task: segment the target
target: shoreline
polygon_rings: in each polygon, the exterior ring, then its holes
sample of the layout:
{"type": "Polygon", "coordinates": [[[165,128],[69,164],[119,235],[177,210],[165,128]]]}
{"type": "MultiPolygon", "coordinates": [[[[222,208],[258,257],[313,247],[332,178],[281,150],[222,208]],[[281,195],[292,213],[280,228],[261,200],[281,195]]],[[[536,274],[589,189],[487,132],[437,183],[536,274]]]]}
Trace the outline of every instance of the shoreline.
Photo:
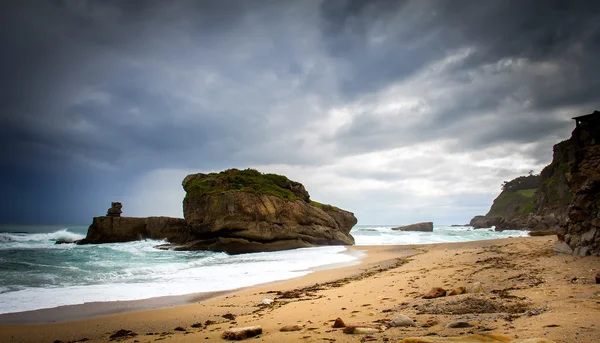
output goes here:
{"type": "MultiPolygon", "coordinates": [[[[261,339],[266,342],[299,341],[315,342],[334,339],[338,342],[357,342],[362,336],[348,335],[330,327],[333,320],[339,316],[347,323],[385,323],[399,314],[407,314],[418,324],[409,328],[391,328],[373,336],[392,340],[407,337],[440,335],[448,336],[490,332],[526,338],[543,337],[559,342],[586,341],[600,341],[600,330],[595,326],[600,314],[600,286],[593,283],[593,276],[600,267],[600,258],[557,255],[552,253],[553,237],[522,237],[466,242],[392,246],[356,246],[352,248],[366,253],[360,264],[318,271],[297,278],[257,285],[167,308],[139,310],[56,323],[0,325],[0,341],[23,342],[87,340],[91,342],[105,342],[111,334],[121,329],[135,331],[138,341],[153,341],[157,338],[171,342],[193,342],[198,340],[221,341],[220,335],[226,328],[256,325],[264,327],[261,339]],[[449,300],[466,300],[471,294],[423,301],[422,295],[435,286],[451,289],[456,286],[468,286],[476,281],[482,282],[485,293],[477,296],[495,303],[524,306],[528,312],[508,313],[481,313],[468,311],[461,315],[433,311],[429,305],[444,306],[449,300]],[[471,329],[449,329],[444,326],[451,320],[463,320],[472,323],[471,329]],[[299,324],[300,332],[279,332],[281,326],[299,324]],[[272,307],[259,305],[263,298],[275,299],[272,307]]],[[[124,341],[134,342],[133,337],[124,341]]]]}
{"type": "Polygon", "coordinates": [[[111,301],[104,301],[88,302],[81,304],[66,305],[49,308],[43,308],[34,310],[5,313],[0,314],[0,325],[45,324],[66,322],[83,319],[91,319],[118,314],[148,310],[168,308],[191,304],[257,287],[284,282],[304,277],[318,271],[322,271],[360,265],[367,254],[355,246],[348,246],[345,251],[339,253],[357,257],[351,261],[326,264],[306,269],[309,274],[288,279],[265,282],[249,286],[219,291],[188,293],[190,294],[163,296],[142,299],[111,301]]]}

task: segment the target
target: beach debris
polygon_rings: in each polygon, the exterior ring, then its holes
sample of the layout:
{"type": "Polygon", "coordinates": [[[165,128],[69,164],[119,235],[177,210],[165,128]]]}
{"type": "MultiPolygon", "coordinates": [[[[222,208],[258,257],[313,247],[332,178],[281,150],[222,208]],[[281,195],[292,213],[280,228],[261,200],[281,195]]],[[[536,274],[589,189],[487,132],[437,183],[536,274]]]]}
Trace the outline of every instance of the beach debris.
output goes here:
{"type": "Polygon", "coordinates": [[[485,290],[482,285],[481,282],[474,282],[469,289],[469,292],[467,293],[485,293],[485,290]]]}
{"type": "Polygon", "coordinates": [[[138,334],[130,330],[121,329],[117,331],[110,336],[110,340],[124,339],[134,337],[138,335],[138,334]]]}
{"type": "Polygon", "coordinates": [[[208,325],[216,324],[216,322],[212,320],[206,320],[204,323],[205,326],[210,326],[208,325]]]}
{"type": "Polygon", "coordinates": [[[361,342],[376,341],[377,341],[377,338],[374,336],[368,335],[361,338],[361,342]]]}
{"type": "Polygon", "coordinates": [[[346,327],[346,326],[343,320],[339,317],[337,317],[332,327],[335,328],[341,328],[346,327]]]}
{"type": "Polygon", "coordinates": [[[598,272],[595,276],[595,280],[596,284],[600,284],[600,272],[598,272]]]}
{"type": "Polygon", "coordinates": [[[451,322],[446,325],[446,328],[466,328],[471,327],[473,326],[469,323],[464,321],[453,321],[455,322],[451,322]]]}
{"type": "Polygon", "coordinates": [[[367,324],[349,324],[351,325],[347,325],[344,329],[343,332],[347,334],[369,334],[378,333],[386,330],[385,326],[378,326],[367,324]]]}
{"type": "Polygon", "coordinates": [[[201,328],[202,326],[203,325],[199,322],[195,323],[194,323],[190,326],[193,328],[201,328]]]}
{"type": "Polygon", "coordinates": [[[281,327],[279,331],[283,332],[287,332],[298,331],[302,330],[302,327],[299,325],[287,325],[282,327],[281,327]]]}
{"type": "Polygon", "coordinates": [[[248,327],[242,327],[229,329],[223,332],[222,337],[223,339],[232,340],[241,340],[253,337],[262,334],[262,326],[250,326],[248,327]]]}
{"type": "Polygon", "coordinates": [[[407,316],[408,315],[400,314],[393,319],[389,322],[389,326],[394,327],[408,327],[415,326],[414,320],[407,316]]]}
{"type": "Polygon", "coordinates": [[[455,288],[447,294],[449,296],[458,295],[466,293],[466,288],[462,286],[455,288]]]}
{"type": "Polygon", "coordinates": [[[445,296],[446,294],[446,290],[440,287],[433,287],[430,291],[423,296],[423,299],[431,299],[445,296]]]}
{"type": "Polygon", "coordinates": [[[175,328],[174,327],[174,331],[185,331],[183,332],[187,331],[186,329],[180,326],[179,326],[175,328]]]}
{"type": "Polygon", "coordinates": [[[260,304],[263,305],[269,305],[273,303],[274,301],[273,299],[269,298],[265,298],[261,300],[260,304]]]}
{"type": "Polygon", "coordinates": [[[471,335],[458,337],[413,337],[405,338],[397,343],[485,343],[557,343],[553,341],[543,338],[521,339],[516,339],[500,334],[475,334],[471,335]]]}
{"type": "Polygon", "coordinates": [[[230,313],[227,313],[221,316],[222,317],[229,320],[235,320],[236,316],[235,315],[230,313]]]}
{"type": "Polygon", "coordinates": [[[464,297],[449,298],[452,300],[446,300],[438,302],[432,302],[421,304],[414,307],[418,311],[422,314],[446,314],[451,313],[455,315],[482,313],[496,313],[523,314],[531,308],[531,303],[524,300],[518,300],[504,301],[501,299],[489,299],[482,295],[467,295],[464,297]]]}

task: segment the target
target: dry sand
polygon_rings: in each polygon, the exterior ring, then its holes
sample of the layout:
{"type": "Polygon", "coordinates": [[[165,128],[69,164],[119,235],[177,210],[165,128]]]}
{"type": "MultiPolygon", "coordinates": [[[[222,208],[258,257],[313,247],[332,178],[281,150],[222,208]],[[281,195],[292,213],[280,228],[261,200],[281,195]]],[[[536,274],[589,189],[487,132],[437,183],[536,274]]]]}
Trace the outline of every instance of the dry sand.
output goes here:
{"type": "MultiPolygon", "coordinates": [[[[220,336],[227,328],[261,325],[264,333],[249,341],[272,342],[334,342],[386,341],[395,342],[407,337],[424,336],[434,341],[437,336],[461,336],[496,333],[522,339],[538,337],[564,343],[579,342],[600,342],[600,285],[595,284],[595,275],[600,269],[600,258],[556,255],[552,252],[553,237],[530,237],[474,242],[411,246],[353,247],[368,253],[359,265],[318,271],[300,278],[244,289],[185,305],[158,309],[137,311],[45,324],[0,325],[0,342],[35,342],[74,341],[107,342],[118,329],[132,330],[137,336],[119,340],[123,342],[175,342],[224,341],[220,336]],[[391,327],[382,332],[366,335],[350,335],[331,327],[338,316],[346,323],[364,323],[383,326],[399,314],[405,314],[415,321],[415,327],[391,327]],[[485,293],[449,296],[432,299],[421,299],[433,286],[450,290],[460,286],[468,288],[476,282],[481,282],[485,293]],[[447,324],[456,321],[469,322],[470,328],[446,328],[447,324]],[[298,325],[301,331],[280,332],[280,327],[298,325]],[[275,299],[270,306],[259,305],[263,298],[275,299]],[[200,328],[191,326],[200,322],[200,328]]],[[[67,307],[43,314],[46,318],[53,315],[58,319],[67,317],[59,311],[73,311],[69,317],[84,316],[95,311],[83,311],[67,307]]]]}

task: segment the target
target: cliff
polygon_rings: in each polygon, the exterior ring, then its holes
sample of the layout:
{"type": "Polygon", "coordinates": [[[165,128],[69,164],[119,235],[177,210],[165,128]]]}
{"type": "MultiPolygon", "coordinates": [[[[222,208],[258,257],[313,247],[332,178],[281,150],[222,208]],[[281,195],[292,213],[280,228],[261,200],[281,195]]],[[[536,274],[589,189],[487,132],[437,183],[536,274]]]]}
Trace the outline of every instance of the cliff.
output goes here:
{"type": "Polygon", "coordinates": [[[330,205],[321,204],[310,200],[310,196],[302,184],[277,174],[264,174],[252,169],[243,170],[231,169],[220,173],[188,175],[182,182],[186,195],[183,201],[184,218],[153,217],[143,218],[121,217],[121,203],[113,203],[106,216],[94,218],[86,237],[78,244],[94,244],[132,241],[146,238],[166,240],[170,243],[159,247],[166,249],[224,251],[231,254],[253,252],[281,250],[322,245],[353,245],[355,240],[349,233],[357,221],[352,213],[330,205]]]}
{"type": "Polygon", "coordinates": [[[600,251],[600,215],[598,207],[600,190],[600,112],[595,110],[592,114],[575,117],[576,125],[570,138],[553,146],[553,161],[540,172],[537,187],[529,188],[534,183],[520,183],[527,178],[537,177],[533,175],[520,177],[505,184],[502,192],[495,200],[487,215],[474,217],[470,224],[476,228],[496,226],[496,229],[524,229],[538,231],[557,232],[560,240],[566,244],[561,250],[579,255],[598,255],[600,251]]]}

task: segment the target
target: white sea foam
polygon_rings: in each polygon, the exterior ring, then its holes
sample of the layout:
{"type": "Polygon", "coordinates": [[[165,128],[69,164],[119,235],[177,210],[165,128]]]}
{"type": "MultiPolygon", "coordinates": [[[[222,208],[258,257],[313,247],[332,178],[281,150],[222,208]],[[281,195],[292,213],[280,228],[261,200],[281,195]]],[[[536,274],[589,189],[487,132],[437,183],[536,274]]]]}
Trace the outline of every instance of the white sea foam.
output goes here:
{"type": "MultiPolygon", "coordinates": [[[[194,259],[193,253],[179,252],[161,252],[181,255],[187,253],[188,259],[176,259],[169,263],[160,264],[132,265],[127,268],[89,275],[78,284],[47,288],[31,287],[17,291],[0,294],[0,313],[8,313],[100,301],[134,300],[154,297],[226,290],[297,277],[310,273],[312,268],[328,264],[350,262],[358,258],[349,254],[345,254],[346,248],[341,246],[331,246],[265,253],[258,253],[230,256],[223,253],[210,253],[210,258],[194,259]]],[[[150,242],[123,243],[122,246],[139,247],[150,242]]]]}
{"type": "Polygon", "coordinates": [[[85,236],[77,233],[69,232],[68,229],[64,229],[49,233],[28,234],[20,233],[0,233],[0,243],[15,242],[39,242],[54,241],[52,242],[60,241],[73,242],[77,240],[83,239],[85,236]]]}

